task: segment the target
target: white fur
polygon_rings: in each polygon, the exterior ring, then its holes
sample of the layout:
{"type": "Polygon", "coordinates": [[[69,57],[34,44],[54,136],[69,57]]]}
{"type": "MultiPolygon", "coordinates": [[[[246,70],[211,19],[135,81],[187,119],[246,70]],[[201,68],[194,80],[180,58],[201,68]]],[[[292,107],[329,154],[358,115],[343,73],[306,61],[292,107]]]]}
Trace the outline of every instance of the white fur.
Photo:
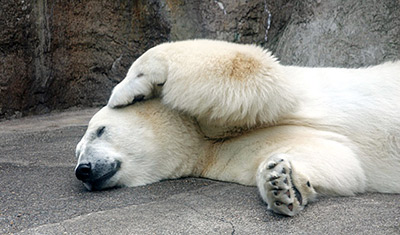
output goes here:
{"type": "Polygon", "coordinates": [[[150,183],[163,179],[191,175],[258,186],[262,197],[273,211],[288,215],[296,214],[318,195],[351,195],[364,192],[400,193],[400,62],[390,62],[369,68],[355,69],[329,68],[304,68],[280,65],[269,53],[258,47],[206,40],[197,40],[163,44],[148,51],[133,64],[126,78],[114,90],[107,106],[94,117],[85,136],[77,148],[80,156],[85,156],[82,152],[96,140],[88,138],[101,125],[108,126],[112,133],[106,142],[115,141],[119,148],[109,147],[107,156],[118,156],[122,162],[121,168],[106,187],[117,185],[133,186],[150,183]],[[112,108],[127,105],[136,97],[142,95],[147,99],[161,94],[161,102],[186,114],[170,110],[155,100],[121,109],[112,108]],[[303,198],[296,197],[296,190],[303,198]],[[211,140],[204,139],[203,135],[208,136],[211,140]],[[224,141],[215,141],[222,137],[224,141]]]}
{"type": "Polygon", "coordinates": [[[293,111],[298,102],[295,92],[288,84],[285,76],[281,76],[283,70],[277,61],[267,52],[258,47],[252,46],[240,46],[235,44],[218,41],[196,40],[162,44],[149,50],[133,63],[125,79],[115,87],[107,106],[113,107],[126,105],[133,101],[134,97],[138,95],[144,95],[147,99],[154,95],[154,85],[159,84],[164,84],[162,92],[163,102],[173,108],[184,110],[197,117],[208,119],[219,125],[253,125],[257,123],[274,122],[283,115],[293,111]],[[144,74],[138,78],[137,74],[144,74]],[[154,62],[149,62],[154,58],[154,62]]]}

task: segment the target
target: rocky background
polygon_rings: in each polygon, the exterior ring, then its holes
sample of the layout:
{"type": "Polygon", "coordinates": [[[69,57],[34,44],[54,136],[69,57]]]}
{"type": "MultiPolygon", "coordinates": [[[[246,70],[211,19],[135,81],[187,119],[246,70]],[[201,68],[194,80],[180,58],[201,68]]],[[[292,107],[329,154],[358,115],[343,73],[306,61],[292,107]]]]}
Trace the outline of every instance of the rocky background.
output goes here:
{"type": "Polygon", "coordinates": [[[79,1],[65,0],[0,0],[0,119],[16,117],[24,115],[41,113],[73,107],[101,106],[105,104],[113,86],[123,79],[131,63],[147,49],[162,42],[195,38],[221,39],[241,43],[254,43],[270,49],[285,64],[316,66],[336,66],[353,67],[376,64],[389,60],[400,59],[400,0],[332,0],[328,1],[316,0],[204,0],[200,1],[182,0],[85,0],[79,1]]]}

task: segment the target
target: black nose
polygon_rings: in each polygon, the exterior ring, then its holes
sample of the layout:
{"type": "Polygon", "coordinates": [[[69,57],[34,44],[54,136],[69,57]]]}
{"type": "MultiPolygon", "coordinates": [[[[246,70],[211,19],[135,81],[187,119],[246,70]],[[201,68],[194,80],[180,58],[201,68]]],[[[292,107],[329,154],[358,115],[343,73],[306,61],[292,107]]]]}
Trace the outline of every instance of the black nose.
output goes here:
{"type": "Polygon", "coordinates": [[[91,164],[89,163],[84,163],[86,164],[81,164],[76,168],[75,173],[77,178],[82,181],[85,181],[89,179],[91,175],[91,164]]]}

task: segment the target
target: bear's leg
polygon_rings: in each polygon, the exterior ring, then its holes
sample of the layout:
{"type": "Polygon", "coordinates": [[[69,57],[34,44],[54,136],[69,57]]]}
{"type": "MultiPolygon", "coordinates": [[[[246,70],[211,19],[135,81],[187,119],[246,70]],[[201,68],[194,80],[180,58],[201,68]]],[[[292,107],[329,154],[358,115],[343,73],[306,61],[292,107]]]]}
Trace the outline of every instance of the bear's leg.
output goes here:
{"type": "Polygon", "coordinates": [[[292,84],[292,80],[285,76],[285,68],[267,55],[256,56],[251,54],[238,53],[234,50],[223,53],[223,59],[213,62],[208,61],[208,56],[196,58],[196,63],[191,62],[183,66],[176,62],[171,62],[163,56],[158,55],[157,50],[147,52],[132,65],[125,79],[114,88],[107,105],[112,108],[124,107],[133,103],[155,97],[160,97],[163,104],[173,109],[181,111],[214,126],[247,128],[263,125],[273,125],[283,117],[297,110],[298,104],[303,96],[298,89],[296,84],[292,84]],[[253,63],[259,64],[256,69],[251,69],[253,63]]]}
{"type": "Polygon", "coordinates": [[[351,196],[357,193],[365,192],[366,186],[366,177],[361,164],[358,158],[349,146],[349,143],[345,144],[327,139],[314,138],[310,138],[309,141],[302,142],[301,145],[294,145],[288,150],[273,154],[262,162],[258,168],[256,179],[258,188],[263,199],[268,205],[269,209],[277,213],[292,216],[300,212],[309,202],[314,200],[317,195],[330,195],[351,196]]]}

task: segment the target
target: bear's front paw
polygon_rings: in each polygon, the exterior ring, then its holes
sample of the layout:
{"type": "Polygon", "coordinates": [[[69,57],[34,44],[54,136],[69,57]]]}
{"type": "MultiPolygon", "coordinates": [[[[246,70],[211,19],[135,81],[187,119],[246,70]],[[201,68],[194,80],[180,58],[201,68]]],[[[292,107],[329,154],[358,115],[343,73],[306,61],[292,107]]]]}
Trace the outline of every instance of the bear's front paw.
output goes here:
{"type": "Polygon", "coordinates": [[[112,93],[107,105],[112,108],[117,108],[122,107],[147,99],[151,98],[152,96],[153,85],[148,81],[144,79],[136,79],[132,80],[124,80],[113,89],[112,93]]]}
{"type": "MultiPolygon", "coordinates": [[[[268,209],[280,214],[291,216],[293,216],[300,212],[304,207],[307,201],[303,196],[298,187],[293,183],[292,168],[288,159],[287,161],[283,155],[275,155],[260,166],[257,176],[257,182],[260,193],[265,202],[268,204],[268,209]]],[[[307,180],[306,186],[311,187],[309,182],[307,180]]]]}

